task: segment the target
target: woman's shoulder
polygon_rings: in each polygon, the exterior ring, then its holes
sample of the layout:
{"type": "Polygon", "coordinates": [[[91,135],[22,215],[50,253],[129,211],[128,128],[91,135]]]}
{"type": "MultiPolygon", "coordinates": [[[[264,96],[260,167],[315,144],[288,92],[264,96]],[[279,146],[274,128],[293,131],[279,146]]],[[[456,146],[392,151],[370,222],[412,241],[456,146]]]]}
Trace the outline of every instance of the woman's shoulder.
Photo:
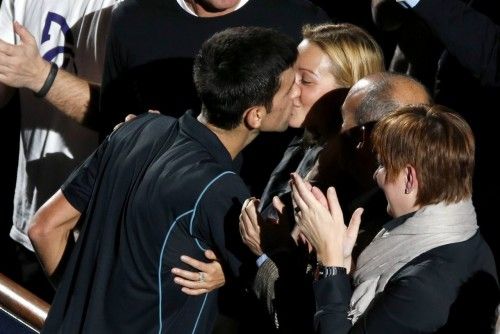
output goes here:
{"type": "Polygon", "coordinates": [[[496,278],[496,270],[494,258],[490,248],[479,232],[467,240],[461,242],[444,245],[430,250],[420,255],[401,268],[399,272],[395,274],[391,280],[411,276],[421,277],[429,276],[441,280],[444,276],[448,284],[455,280],[457,285],[465,281],[476,272],[480,271],[484,271],[489,273],[496,278]]]}

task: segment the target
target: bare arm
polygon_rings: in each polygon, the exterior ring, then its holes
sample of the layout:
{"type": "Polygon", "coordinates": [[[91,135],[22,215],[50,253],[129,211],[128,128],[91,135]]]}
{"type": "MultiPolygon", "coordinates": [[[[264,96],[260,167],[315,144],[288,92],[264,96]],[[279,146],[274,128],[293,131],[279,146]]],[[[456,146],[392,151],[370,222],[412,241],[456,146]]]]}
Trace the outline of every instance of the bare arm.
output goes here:
{"type": "Polygon", "coordinates": [[[64,70],[59,70],[55,80],[45,99],[65,114],[79,123],[83,122],[89,109],[91,95],[90,90],[91,85],[97,86],[97,84],[92,84],[64,70]]]}
{"type": "Polygon", "coordinates": [[[37,211],[33,219],[32,224],[28,232],[29,237],[41,262],[44,269],[49,276],[53,275],[60,262],[67,244],[71,232],[76,225],[81,213],[72,206],[65,197],[60,189],[37,211]]]}
{"type": "MultiPolygon", "coordinates": [[[[40,56],[37,44],[34,38],[28,30],[15,21],[14,26],[14,31],[20,38],[22,42],[18,45],[14,45],[0,40],[0,83],[7,86],[18,88],[27,88],[37,93],[43,85],[46,79],[50,69],[50,63],[45,60],[40,56]]],[[[45,97],[46,100],[65,114],[80,123],[83,121],[87,113],[90,101],[90,83],[66,71],[60,69],[57,74],[53,84],[45,97]]],[[[0,98],[3,94],[2,89],[0,87],[0,98]]]]}

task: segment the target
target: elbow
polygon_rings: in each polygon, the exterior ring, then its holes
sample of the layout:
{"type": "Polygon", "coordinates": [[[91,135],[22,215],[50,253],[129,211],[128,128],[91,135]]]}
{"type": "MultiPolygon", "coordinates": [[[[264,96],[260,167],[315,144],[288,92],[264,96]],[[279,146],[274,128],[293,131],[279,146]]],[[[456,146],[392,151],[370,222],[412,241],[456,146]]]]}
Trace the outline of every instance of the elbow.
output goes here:
{"type": "Polygon", "coordinates": [[[40,240],[46,239],[50,234],[50,226],[43,217],[43,215],[37,212],[34,217],[31,225],[28,230],[28,236],[34,246],[40,242],[40,240]]]}

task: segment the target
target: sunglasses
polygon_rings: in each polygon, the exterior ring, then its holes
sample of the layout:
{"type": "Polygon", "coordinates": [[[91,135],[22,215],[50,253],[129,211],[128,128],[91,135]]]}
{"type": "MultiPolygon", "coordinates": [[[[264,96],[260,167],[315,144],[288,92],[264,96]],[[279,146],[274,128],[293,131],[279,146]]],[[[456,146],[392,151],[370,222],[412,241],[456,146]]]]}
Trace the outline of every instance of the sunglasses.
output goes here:
{"type": "Polygon", "coordinates": [[[350,143],[351,147],[353,147],[358,150],[362,149],[368,142],[372,131],[377,121],[372,121],[361,125],[356,126],[345,131],[341,134],[344,138],[346,140],[350,143]]]}

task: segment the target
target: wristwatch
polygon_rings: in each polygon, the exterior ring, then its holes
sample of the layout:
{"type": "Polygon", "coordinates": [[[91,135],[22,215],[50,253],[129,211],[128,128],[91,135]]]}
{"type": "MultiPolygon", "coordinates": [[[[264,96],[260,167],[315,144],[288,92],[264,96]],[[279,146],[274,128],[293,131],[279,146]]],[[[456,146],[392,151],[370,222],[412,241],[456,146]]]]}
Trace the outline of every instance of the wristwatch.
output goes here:
{"type": "Polygon", "coordinates": [[[318,262],[314,275],[314,279],[317,280],[322,279],[328,277],[335,276],[341,274],[347,274],[346,268],[344,267],[330,266],[325,266],[318,262]]]}

